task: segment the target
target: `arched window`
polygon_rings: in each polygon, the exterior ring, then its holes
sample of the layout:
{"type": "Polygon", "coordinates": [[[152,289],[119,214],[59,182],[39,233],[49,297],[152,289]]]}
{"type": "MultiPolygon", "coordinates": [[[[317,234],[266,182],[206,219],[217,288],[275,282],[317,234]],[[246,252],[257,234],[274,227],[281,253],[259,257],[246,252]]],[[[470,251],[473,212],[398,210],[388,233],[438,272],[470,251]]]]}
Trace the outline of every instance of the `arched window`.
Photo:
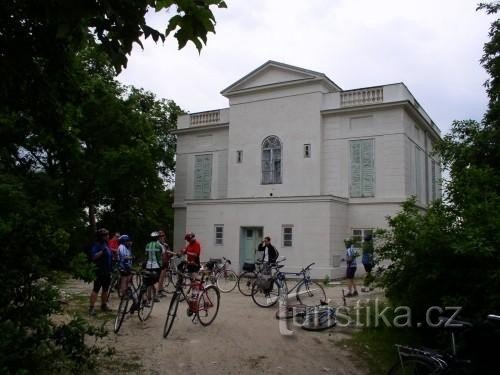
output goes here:
{"type": "Polygon", "coordinates": [[[278,137],[274,136],[270,136],[265,138],[262,144],[262,184],[282,184],[282,167],[281,163],[282,147],[281,143],[278,137]]]}

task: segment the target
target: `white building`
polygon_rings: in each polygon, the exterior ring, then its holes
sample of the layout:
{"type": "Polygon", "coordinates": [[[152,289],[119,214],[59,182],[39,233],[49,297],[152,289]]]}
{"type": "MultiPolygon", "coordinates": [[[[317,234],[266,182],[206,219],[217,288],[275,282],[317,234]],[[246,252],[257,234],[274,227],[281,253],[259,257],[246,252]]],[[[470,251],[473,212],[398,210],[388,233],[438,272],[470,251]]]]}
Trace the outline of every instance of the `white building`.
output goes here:
{"type": "Polygon", "coordinates": [[[387,227],[386,216],[395,214],[404,200],[414,194],[423,208],[439,195],[440,161],[432,155],[433,145],[440,137],[440,131],[403,83],[348,90],[343,90],[324,74],[272,61],[269,61],[220,92],[229,100],[229,108],[179,116],[177,133],[178,138],[175,195],[175,222],[174,245],[177,249],[184,244],[183,236],[186,231],[195,231],[203,246],[202,259],[225,256],[231,259],[236,268],[244,262],[253,260],[255,248],[263,236],[269,235],[281,255],[287,256],[287,269],[297,269],[316,261],[313,277],[341,277],[345,266],[340,263],[344,253],[343,239],[354,235],[361,237],[370,229],[387,227]]]}

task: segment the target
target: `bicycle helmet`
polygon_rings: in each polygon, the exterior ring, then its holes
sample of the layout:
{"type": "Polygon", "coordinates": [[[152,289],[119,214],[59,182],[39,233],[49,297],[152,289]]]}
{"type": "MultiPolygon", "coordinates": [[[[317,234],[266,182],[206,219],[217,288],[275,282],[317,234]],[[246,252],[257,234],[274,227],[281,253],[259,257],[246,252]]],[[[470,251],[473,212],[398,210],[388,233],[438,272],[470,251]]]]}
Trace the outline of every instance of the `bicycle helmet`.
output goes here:
{"type": "Polygon", "coordinates": [[[125,234],[119,237],[119,241],[121,244],[125,244],[127,241],[131,241],[131,240],[130,236],[129,236],[125,234]]]}
{"type": "Polygon", "coordinates": [[[190,241],[195,238],[195,234],[193,232],[189,232],[187,233],[186,233],[185,237],[184,237],[186,241],[190,241]]]}
{"type": "Polygon", "coordinates": [[[158,238],[159,236],[159,232],[155,231],[154,231],[149,235],[153,238],[158,238]]]}

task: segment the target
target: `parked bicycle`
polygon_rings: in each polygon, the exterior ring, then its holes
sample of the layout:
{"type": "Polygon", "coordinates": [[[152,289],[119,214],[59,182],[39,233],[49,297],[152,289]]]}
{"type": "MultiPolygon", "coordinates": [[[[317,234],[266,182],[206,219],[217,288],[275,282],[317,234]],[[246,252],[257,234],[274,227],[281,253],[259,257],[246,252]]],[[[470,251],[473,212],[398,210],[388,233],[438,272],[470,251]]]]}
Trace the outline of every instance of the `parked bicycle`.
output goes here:
{"type": "Polygon", "coordinates": [[[231,264],[230,260],[222,256],[222,260],[216,259],[212,259],[204,265],[208,271],[207,280],[218,287],[220,291],[224,293],[231,292],[236,286],[238,281],[238,277],[234,271],[229,268],[231,264]]]}
{"type": "Polygon", "coordinates": [[[172,297],[167,314],[162,337],[166,338],[171,331],[175,319],[177,315],[179,304],[182,300],[188,301],[187,315],[192,317],[193,324],[198,322],[204,326],[210,325],[216,317],[218,313],[220,301],[220,293],[218,288],[213,285],[205,285],[203,273],[200,281],[192,281],[192,287],[198,291],[198,295],[188,295],[184,289],[184,279],[190,278],[190,274],[183,273],[179,273],[175,291],[172,297]]]}
{"type": "Polygon", "coordinates": [[[283,262],[287,258],[284,258],[271,267],[278,271],[268,279],[258,279],[252,286],[252,299],[258,306],[267,308],[273,306],[277,301],[280,296],[287,300],[292,292],[296,289],[295,297],[299,303],[308,306],[316,306],[326,302],[326,294],[322,286],[318,283],[312,280],[310,276],[310,270],[313,263],[304,268],[299,272],[282,272],[281,269],[285,266],[277,263],[283,262]],[[299,280],[289,291],[286,279],[287,274],[299,278],[299,280]]]}
{"type": "Polygon", "coordinates": [[[238,277],[238,281],[237,283],[239,292],[246,296],[251,296],[252,292],[252,286],[255,281],[260,277],[262,269],[262,262],[258,262],[254,263],[244,263],[243,267],[243,271],[238,277]]]}
{"type": "MultiPolygon", "coordinates": [[[[440,317],[439,319],[443,326],[451,327],[451,353],[432,349],[411,347],[402,345],[396,345],[399,359],[388,372],[389,375],[396,375],[400,374],[411,375],[421,374],[425,375],[432,374],[459,374],[472,373],[471,360],[462,359],[457,356],[457,351],[455,337],[455,329],[462,329],[472,327],[471,323],[457,320],[451,320],[447,317],[440,317]]],[[[486,320],[500,322],[500,316],[489,314],[486,320]]]]}
{"type": "Polygon", "coordinates": [[[322,302],[320,305],[311,307],[301,304],[297,304],[280,306],[280,308],[275,315],[276,319],[287,319],[285,320],[293,319],[294,324],[301,327],[303,329],[311,331],[320,331],[336,326],[336,308],[329,306],[326,302],[322,302]]]}
{"type": "Polygon", "coordinates": [[[150,316],[154,305],[155,290],[153,281],[156,276],[153,272],[145,270],[140,273],[133,272],[134,276],[139,273],[141,280],[140,285],[136,286],[134,282],[131,282],[128,286],[126,291],[121,298],[120,302],[114,322],[114,332],[118,333],[125,317],[128,313],[132,314],[137,311],[139,319],[143,321],[147,320],[150,316]]]}

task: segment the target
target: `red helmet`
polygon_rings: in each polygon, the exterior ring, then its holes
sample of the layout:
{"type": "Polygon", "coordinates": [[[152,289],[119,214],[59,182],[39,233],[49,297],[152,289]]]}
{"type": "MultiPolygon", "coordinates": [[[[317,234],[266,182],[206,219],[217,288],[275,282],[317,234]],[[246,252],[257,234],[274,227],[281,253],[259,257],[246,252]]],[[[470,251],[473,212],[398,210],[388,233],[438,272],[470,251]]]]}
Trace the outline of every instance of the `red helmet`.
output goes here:
{"type": "Polygon", "coordinates": [[[189,232],[187,233],[186,233],[184,238],[185,238],[186,241],[190,241],[195,238],[195,234],[193,232],[189,232]]]}

